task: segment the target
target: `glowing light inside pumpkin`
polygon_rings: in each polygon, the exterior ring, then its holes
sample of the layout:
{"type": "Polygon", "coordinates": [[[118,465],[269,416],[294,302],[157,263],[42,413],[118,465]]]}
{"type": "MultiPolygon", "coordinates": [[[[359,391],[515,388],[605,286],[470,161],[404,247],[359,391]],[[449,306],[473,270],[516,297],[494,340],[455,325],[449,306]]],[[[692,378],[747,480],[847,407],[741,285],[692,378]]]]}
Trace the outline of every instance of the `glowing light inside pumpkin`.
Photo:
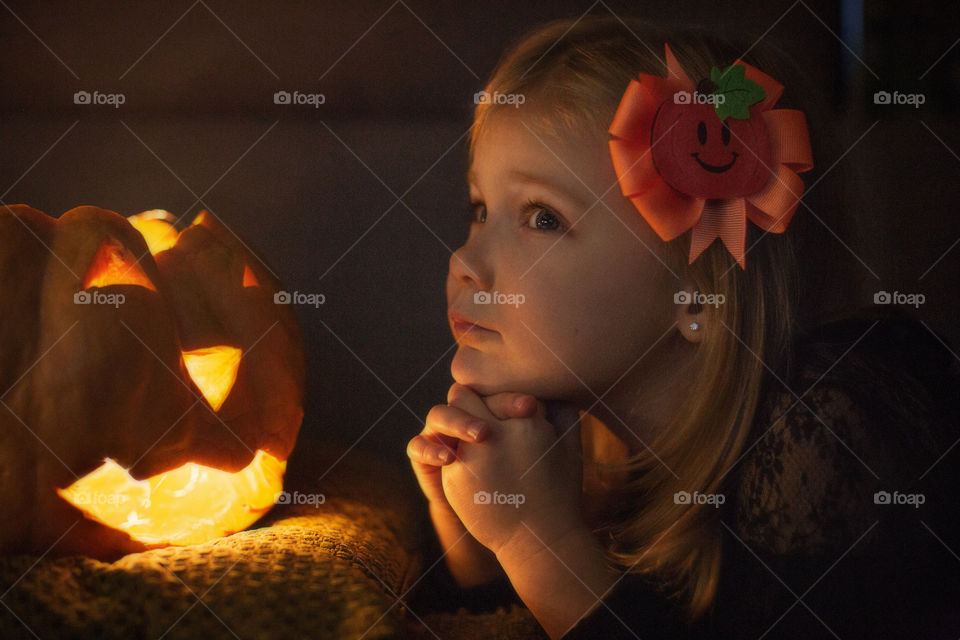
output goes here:
{"type": "Polygon", "coordinates": [[[206,216],[206,211],[204,210],[199,213],[193,220],[190,226],[199,225],[203,224],[205,220],[206,216]]]}
{"type": "Polygon", "coordinates": [[[115,285],[138,285],[156,291],[155,287],[131,252],[118,241],[112,238],[107,238],[100,244],[83,280],[82,289],[115,285]]]}
{"type": "Polygon", "coordinates": [[[244,265],[243,282],[243,287],[255,287],[260,285],[260,284],[255,275],[248,265],[244,265]]]}
{"type": "Polygon", "coordinates": [[[143,237],[152,256],[175,246],[180,234],[174,226],[175,219],[173,215],[162,209],[154,209],[127,217],[130,223],[143,237]]]}
{"type": "Polygon", "coordinates": [[[287,464],[262,450],[258,450],[252,462],[240,472],[232,473],[191,462],[173,470],[139,481],[132,478],[124,468],[109,458],[98,468],[64,489],[57,489],[58,494],[90,518],[127,533],[133,538],[147,544],[164,544],[183,545],[198,544],[245,529],[270,509],[282,492],[282,479],[287,464]]]}
{"type": "MultiPolygon", "coordinates": [[[[259,449],[252,462],[241,471],[233,473],[190,462],[170,471],[139,481],[110,457],[98,468],[57,493],[87,516],[107,526],[127,532],[132,538],[147,544],[187,545],[200,543],[247,528],[271,508],[281,493],[286,463],[259,449]]],[[[242,349],[221,345],[181,352],[186,370],[213,410],[218,411],[227,399],[237,379],[242,349]]],[[[83,280],[83,288],[130,284],[156,289],[131,252],[113,238],[108,238],[100,245],[83,280]]],[[[143,237],[151,254],[155,255],[176,245],[180,232],[174,227],[175,218],[165,210],[155,209],[131,216],[127,220],[143,237]]],[[[252,271],[245,265],[242,286],[252,287],[261,285],[252,271]]],[[[202,212],[191,224],[203,224],[202,212]]]]}
{"type": "Polygon", "coordinates": [[[216,346],[189,351],[182,352],[184,363],[191,378],[214,410],[219,410],[228,396],[235,382],[243,350],[234,347],[226,346],[216,346]]]}

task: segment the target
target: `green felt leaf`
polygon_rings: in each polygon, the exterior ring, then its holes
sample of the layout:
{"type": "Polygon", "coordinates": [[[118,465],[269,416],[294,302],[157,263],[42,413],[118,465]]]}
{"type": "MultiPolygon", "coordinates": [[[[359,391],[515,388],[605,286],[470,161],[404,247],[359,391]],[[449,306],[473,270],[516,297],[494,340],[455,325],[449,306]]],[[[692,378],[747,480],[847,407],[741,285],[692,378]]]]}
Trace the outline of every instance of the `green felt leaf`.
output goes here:
{"type": "Polygon", "coordinates": [[[743,119],[749,118],[749,106],[761,101],[766,97],[765,92],[761,86],[745,77],[745,66],[736,63],[721,71],[718,67],[713,67],[711,71],[711,81],[717,85],[716,95],[723,96],[723,100],[717,100],[715,106],[716,112],[721,121],[728,117],[743,119]]]}

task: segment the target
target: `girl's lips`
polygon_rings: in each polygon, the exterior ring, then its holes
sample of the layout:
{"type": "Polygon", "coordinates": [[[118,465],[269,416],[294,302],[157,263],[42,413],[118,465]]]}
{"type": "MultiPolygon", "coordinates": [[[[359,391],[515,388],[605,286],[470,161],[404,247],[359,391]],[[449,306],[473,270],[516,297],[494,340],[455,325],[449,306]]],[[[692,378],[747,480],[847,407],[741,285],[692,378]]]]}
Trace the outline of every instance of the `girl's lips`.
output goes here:
{"type": "Polygon", "coordinates": [[[471,335],[476,336],[491,335],[495,332],[470,322],[454,321],[453,324],[453,331],[458,338],[469,333],[471,335]]]}
{"type": "Polygon", "coordinates": [[[465,336],[478,337],[491,337],[497,333],[495,330],[489,329],[478,324],[474,321],[463,315],[452,311],[449,315],[452,331],[456,339],[459,340],[465,336]]]}

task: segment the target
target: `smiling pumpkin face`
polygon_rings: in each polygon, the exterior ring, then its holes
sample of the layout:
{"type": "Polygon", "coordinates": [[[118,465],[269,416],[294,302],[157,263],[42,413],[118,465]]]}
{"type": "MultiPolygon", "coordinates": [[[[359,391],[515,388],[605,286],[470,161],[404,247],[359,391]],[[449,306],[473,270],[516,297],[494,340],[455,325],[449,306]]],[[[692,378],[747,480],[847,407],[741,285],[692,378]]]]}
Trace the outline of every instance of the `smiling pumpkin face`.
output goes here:
{"type": "Polygon", "coordinates": [[[651,139],[653,160],[657,170],[665,182],[678,191],[693,197],[710,198],[732,198],[750,195],[762,189],[772,175],[769,169],[772,154],[767,130],[763,119],[751,109],[751,115],[748,119],[726,118],[721,122],[712,104],[687,104],[668,101],[659,108],[653,125],[651,139]]]}
{"type": "Polygon", "coordinates": [[[0,553],[23,552],[79,553],[105,559],[153,545],[193,543],[246,528],[273,505],[301,423],[304,368],[301,334],[290,306],[273,304],[281,285],[239,239],[209,214],[201,213],[188,228],[178,232],[164,211],[126,218],[96,207],[78,207],[55,219],[21,204],[0,208],[0,262],[5,306],[0,345],[0,496],[8,515],[0,525],[0,553]]]}

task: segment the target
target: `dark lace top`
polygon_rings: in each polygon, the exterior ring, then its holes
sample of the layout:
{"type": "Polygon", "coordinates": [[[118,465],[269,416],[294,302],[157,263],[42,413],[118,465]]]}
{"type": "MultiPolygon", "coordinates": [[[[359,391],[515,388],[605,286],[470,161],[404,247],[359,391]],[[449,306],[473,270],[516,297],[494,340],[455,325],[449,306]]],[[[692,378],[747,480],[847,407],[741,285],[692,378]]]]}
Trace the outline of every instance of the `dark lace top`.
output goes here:
{"type": "Polygon", "coordinates": [[[771,377],[744,455],[724,480],[725,503],[719,508],[723,547],[720,582],[711,610],[694,623],[685,622],[680,605],[660,594],[653,579],[629,573],[564,637],[570,640],[593,638],[747,638],[955,638],[960,636],[960,554],[956,481],[960,455],[957,409],[960,386],[955,350],[921,324],[897,317],[856,319],[825,326],[798,342],[793,375],[782,383],[771,377]]]}

